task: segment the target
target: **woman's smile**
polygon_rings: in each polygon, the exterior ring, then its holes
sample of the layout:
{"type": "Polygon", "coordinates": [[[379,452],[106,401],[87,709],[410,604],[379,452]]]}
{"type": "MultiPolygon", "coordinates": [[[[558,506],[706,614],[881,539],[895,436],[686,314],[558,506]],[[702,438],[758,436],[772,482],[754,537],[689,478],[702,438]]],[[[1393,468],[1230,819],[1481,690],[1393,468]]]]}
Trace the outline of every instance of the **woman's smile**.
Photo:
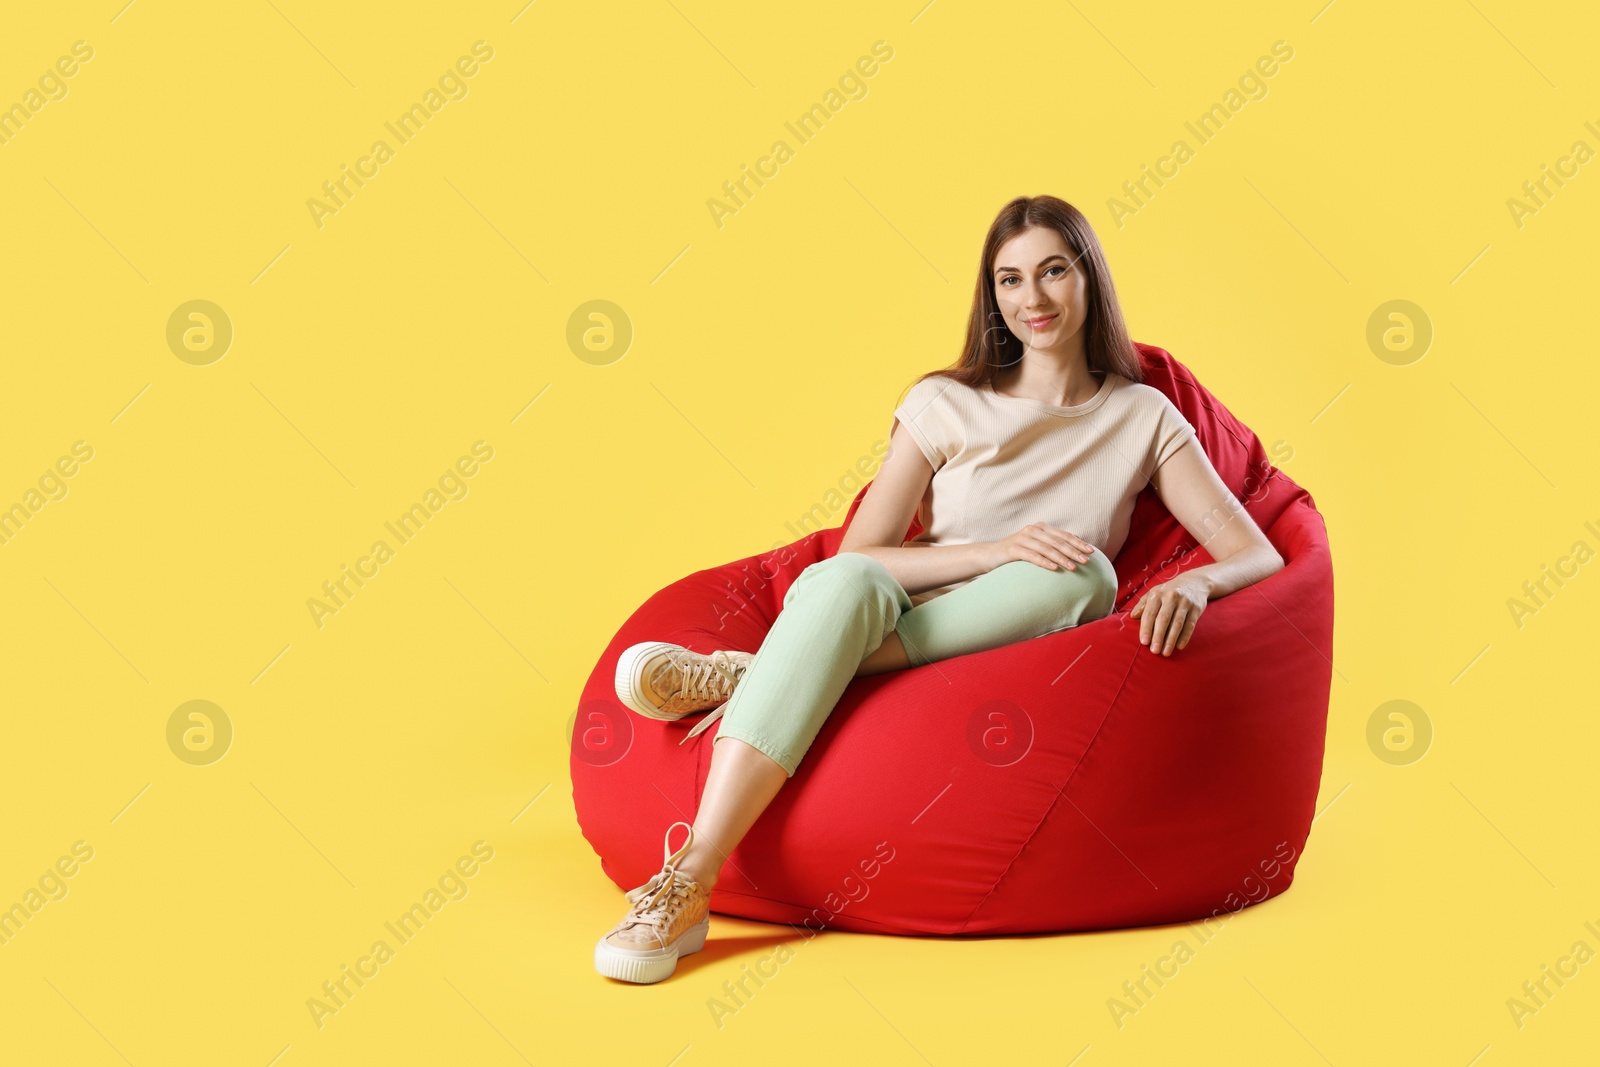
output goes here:
{"type": "Polygon", "coordinates": [[[1058,314],[1054,313],[1046,316],[1024,320],[1029,327],[1036,331],[1046,328],[1058,318],[1058,314]]]}

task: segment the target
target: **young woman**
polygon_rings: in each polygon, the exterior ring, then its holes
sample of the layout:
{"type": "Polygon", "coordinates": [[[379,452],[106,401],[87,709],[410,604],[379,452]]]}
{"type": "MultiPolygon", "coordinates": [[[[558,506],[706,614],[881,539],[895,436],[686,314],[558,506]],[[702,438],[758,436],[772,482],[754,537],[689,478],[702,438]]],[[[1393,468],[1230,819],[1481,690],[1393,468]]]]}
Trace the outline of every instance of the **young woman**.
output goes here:
{"type": "Polygon", "coordinates": [[[666,831],[663,868],[627,895],[630,910],[595,946],[595,967],[603,975],[637,983],[668,978],[680,956],[701,949],[709,927],[709,899],[725,860],[785,783],[851,679],[993,648],[1101,619],[1112,612],[1119,581],[1112,564],[1126,537],[1136,496],[1147,484],[1215,560],[1147,590],[1128,615],[1139,620],[1139,642],[1165,657],[1186,646],[1208,601],[1262,580],[1285,563],[1218,476],[1183,416],[1162,392],[1144,384],[1100,244],[1083,214],[1057,197],[1041,196],[1008,202],[988,229],[963,354],[953,367],[922,375],[896,410],[888,453],[833,557],[807,567],[792,585],[759,652],[717,651],[705,656],[662,641],[633,645],[618,660],[618,698],[641,715],[670,721],[698,711],[712,711],[689,734],[695,736],[720,717],[709,774],[694,824],[675,822],[666,831]],[[925,532],[902,544],[914,513],[925,532]],[[679,824],[688,834],[675,851],[669,841],[679,824]]]}

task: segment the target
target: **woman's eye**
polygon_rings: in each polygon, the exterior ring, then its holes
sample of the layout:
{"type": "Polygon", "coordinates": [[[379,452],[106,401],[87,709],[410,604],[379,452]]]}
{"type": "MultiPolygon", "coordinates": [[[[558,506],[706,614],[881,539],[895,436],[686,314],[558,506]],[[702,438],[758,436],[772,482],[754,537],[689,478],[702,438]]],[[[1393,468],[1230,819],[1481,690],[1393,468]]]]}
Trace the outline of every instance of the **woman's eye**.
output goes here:
{"type": "MultiPolygon", "coordinates": [[[[1058,271],[1064,274],[1067,270],[1066,267],[1058,264],[1046,269],[1045,276],[1050,277],[1052,272],[1058,271]]],[[[1013,275],[1002,277],[998,284],[1003,287],[1006,287],[1008,282],[1019,280],[1013,275]]]]}

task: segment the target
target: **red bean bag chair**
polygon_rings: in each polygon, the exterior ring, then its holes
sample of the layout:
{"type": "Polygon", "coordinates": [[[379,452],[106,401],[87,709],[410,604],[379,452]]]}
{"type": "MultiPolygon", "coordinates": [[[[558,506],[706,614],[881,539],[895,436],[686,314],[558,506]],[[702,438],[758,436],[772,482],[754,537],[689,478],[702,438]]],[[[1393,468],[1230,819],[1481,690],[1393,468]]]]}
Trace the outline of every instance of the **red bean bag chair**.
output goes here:
{"type": "MultiPolygon", "coordinates": [[[[1138,644],[1138,621],[1127,614],[1147,587],[1212,560],[1146,486],[1137,500],[1127,541],[1113,562],[1121,583],[1113,615],[1053,635],[851,682],[793,776],[730,857],[710,902],[715,912],[804,928],[899,934],[1005,934],[1099,929],[1187,921],[1237,910],[1286,890],[1309,832],[1320,778],[1332,667],[1333,582],[1326,528],[1308,493],[1271,464],[1258,439],[1164,350],[1138,345],[1146,383],[1166,394],[1188,419],[1217,471],[1287,562],[1283,571],[1209,604],[1188,646],[1166,658],[1138,644]]],[[[577,819],[607,874],[623,890],[642,884],[660,868],[667,825],[694,817],[709,767],[715,727],[680,745],[699,714],[672,723],[646,719],[624,708],[613,692],[614,667],[623,648],[644,640],[670,641],[700,652],[758,649],[801,570],[834,554],[866,487],[860,489],[841,527],[819,531],[778,549],[690,574],[651,596],[622,626],[594,668],[573,719],[570,765],[577,819]]]]}

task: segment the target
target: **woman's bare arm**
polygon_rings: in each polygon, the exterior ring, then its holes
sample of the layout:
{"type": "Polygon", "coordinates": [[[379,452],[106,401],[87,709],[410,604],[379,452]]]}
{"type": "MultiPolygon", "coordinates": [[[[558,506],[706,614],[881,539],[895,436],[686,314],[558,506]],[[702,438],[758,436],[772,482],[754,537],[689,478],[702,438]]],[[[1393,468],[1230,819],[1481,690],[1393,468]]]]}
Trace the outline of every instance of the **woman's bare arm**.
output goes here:
{"type": "Polygon", "coordinates": [[[1153,473],[1150,483],[1174,517],[1212,555],[1214,562],[1188,570],[1146,591],[1128,615],[1140,620],[1140,643],[1164,655],[1187,646],[1199,618],[1209,601],[1259,582],[1284,567],[1286,563],[1242,505],[1222,481],[1197,440],[1190,439],[1153,473]]]}
{"type": "Polygon", "coordinates": [[[1222,481],[1197,440],[1191,439],[1155,471],[1150,482],[1170,512],[1213,558],[1214,562],[1184,573],[1205,580],[1209,598],[1215,599],[1260,581],[1285,567],[1284,560],[1242,505],[1222,481]]]}
{"type": "Polygon", "coordinates": [[[891,436],[889,451],[850,523],[838,551],[862,553],[878,559],[910,595],[973,578],[992,569],[993,543],[980,543],[944,546],[923,544],[905,548],[903,537],[935,471],[902,424],[896,420],[891,436]]]}

